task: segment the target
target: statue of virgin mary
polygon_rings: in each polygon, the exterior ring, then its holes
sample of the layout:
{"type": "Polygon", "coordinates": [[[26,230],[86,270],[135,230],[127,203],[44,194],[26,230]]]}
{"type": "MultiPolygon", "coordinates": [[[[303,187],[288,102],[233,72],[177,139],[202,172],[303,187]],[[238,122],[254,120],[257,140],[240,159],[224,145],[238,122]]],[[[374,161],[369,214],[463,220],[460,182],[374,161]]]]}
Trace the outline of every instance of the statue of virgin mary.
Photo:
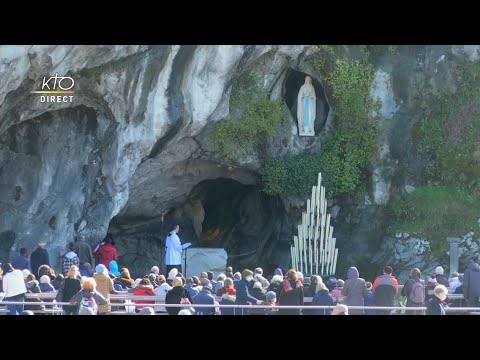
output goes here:
{"type": "Polygon", "coordinates": [[[299,129],[299,136],[315,136],[314,125],[315,118],[316,114],[316,97],[314,88],[312,84],[312,80],[310,76],[305,76],[305,83],[301,87],[298,94],[297,103],[297,117],[299,129]]]}

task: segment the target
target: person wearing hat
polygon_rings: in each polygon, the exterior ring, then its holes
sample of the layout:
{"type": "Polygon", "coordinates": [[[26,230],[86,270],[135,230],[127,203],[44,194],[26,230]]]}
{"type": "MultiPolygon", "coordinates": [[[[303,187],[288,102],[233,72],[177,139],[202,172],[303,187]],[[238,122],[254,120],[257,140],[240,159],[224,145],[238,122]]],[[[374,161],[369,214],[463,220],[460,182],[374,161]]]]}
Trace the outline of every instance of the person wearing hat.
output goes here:
{"type": "Polygon", "coordinates": [[[40,289],[42,293],[49,292],[54,292],[55,290],[53,286],[51,284],[51,280],[49,276],[48,275],[44,275],[40,277],[40,289]]]}
{"type": "MultiPolygon", "coordinates": [[[[357,268],[352,266],[348,269],[347,274],[347,279],[342,290],[342,294],[345,298],[344,299],[344,303],[349,306],[364,306],[365,280],[359,276],[359,272],[357,268]]],[[[363,315],[363,309],[351,309],[350,315],[363,315]]]]}
{"type": "Polygon", "coordinates": [[[120,276],[119,268],[118,265],[117,261],[113,260],[109,263],[109,272],[114,274],[116,277],[120,276]]]}
{"type": "Polygon", "coordinates": [[[157,266],[153,266],[150,271],[150,272],[155,274],[157,277],[159,274],[159,267],[157,266]]]}
{"type": "MultiPolygon", "coordinates": [[[[113,282],[111,278],[109,277],[107,268],[104,264],[100,264],[95,267],[96,272],[93,277],[96,283],[96,290],[110,303],[110,293],[117,293],[114,289],[113,282]]],[[[105,314],[111,311],[111,307],[108,305],[99,305],[98,310],[98,314],[105,314]]]]}
{"type": "Polygon", "coordinates": [[[265,305],[271,306],[269,308],[263,309],[264,313],[267,315],[278,315],[278,309],[276,306],[276,300],[277,302],[276,293],[273,291],[269,291],[265,294],[266,298],[265,305]]]}
{"type": "MultiPolygon", "coordinates": [[[[212,285],[208,279],[201,279],[205,281],[203,283],[202,290],[196,296],[192,298],[193,304],[211,305],[215,305],[215,298],[212,294],[212,285]]],[[[195,310],[195,314],[200,315],[215,315],[215,307],[210,308],[204,307],[198,308],[198,306],[195,310]]]]}
{"type": "Polygon", "coordinates": [[[50,266],[49,258],[49,254],[48,253],[45,249],[46,242],[44,241],[40,241],[37,248],[32,253],[30,257],[31,267],[32,272],[38,279],[40,276],[38,271],[40,267],[40,266],[45,265],[50,266]]]}

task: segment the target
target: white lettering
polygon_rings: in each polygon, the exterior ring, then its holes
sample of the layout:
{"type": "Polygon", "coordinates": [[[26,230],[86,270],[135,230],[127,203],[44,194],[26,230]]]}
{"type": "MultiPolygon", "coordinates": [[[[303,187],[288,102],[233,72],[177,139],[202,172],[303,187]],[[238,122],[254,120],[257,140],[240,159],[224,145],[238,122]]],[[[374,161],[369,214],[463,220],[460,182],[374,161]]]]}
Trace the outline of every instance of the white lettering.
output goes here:
{"type": "Polygon", "coordinates": [[[58,83],[58,87],[62,90],[69,90],[74,87],[74,82],[73,78],[69,77],[61,77],[58,83]],[[61,83],[66,79],[70,81],[70,87],[62,87],[61,83]]]}
{"type": "Polygon", "coordinates": [[[43,95],[40,97],[40,101],[43,103],[47,100],[45,98],[47,97],[43,95]]]}
{"type": "Polygon", "coordinates": [[[50,102],[55,102],[55,96],[51,95],[50,98],[50,102]]]}
{"type": "Polygon", "coordinates": [[[50,77],[47,81],[46,77],[43,78],[42,89],[43,90],[45,90],[45,88],[49,90],[56,90],[58,84],[58,88],[65,91],[68,90],[72,89],[75,83],[74,79],[70,77],[59,77],[57,73],[55,74],[57,75],[50,77]],[[49,84],[52,79],[54,79],[53,87],[51,89],[49,84]],[[64,81],[63,87],[61,82],[66,80],[69,84],[70,86],[65,85],[64,81]]]}
{"type": "Polygon", "coordinates": [[[44,77],[42,85],[42,90],[46,89],[45,88],[46,86],[49,91],[50,89],[50,88],[48,84],[51,79],[50,77],[48,80],[49,81],[46,81],[46,77],[44,77]]]}

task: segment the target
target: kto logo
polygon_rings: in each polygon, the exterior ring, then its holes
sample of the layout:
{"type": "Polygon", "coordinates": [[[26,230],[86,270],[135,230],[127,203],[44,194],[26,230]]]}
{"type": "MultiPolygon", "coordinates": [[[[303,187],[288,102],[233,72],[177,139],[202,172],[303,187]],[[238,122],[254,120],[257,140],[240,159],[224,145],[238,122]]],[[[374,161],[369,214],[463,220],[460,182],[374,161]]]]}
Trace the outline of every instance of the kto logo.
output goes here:
{"type": "Polygon", "coordinates": [[[30,92],[33,94],[45,94],[40,97],[40,102],[46,102],[51,103],[55,102],[59,103],[66,102],[73,102],[73,97],[74,91],[70,89],[74,87],[75,83],[74,79],[70,77],[60,76],[56,72],[55,76],[45,77],[43,79],[42,86],[41,90],[30,92]]]}

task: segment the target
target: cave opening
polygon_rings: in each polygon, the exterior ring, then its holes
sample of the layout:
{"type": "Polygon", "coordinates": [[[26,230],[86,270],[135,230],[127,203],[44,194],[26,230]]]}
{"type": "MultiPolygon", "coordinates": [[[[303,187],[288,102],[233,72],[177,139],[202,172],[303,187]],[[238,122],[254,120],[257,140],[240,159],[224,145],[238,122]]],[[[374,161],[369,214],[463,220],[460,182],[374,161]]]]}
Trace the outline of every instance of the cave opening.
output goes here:
{"type": "Polygon", "coordinates": [[[196,185],[189,194],[185,207],[193,232],[192,237],[197,239],[196,247],[215,247],[224,248],[228,255],[228,263],[236,269],[251,268],[261,266],[267,271],[273,271],[272,267],[283,265],[287,267],[290,248],[286,227],[287,217],[281,198],[264,194],[257,185],[245,185],[235,180],[223,178],[218,178],[203,181],[196,185]]]}
{"type": "MultiPolygon", "coordinates": [[[[297,120],[297,100],[299,89],[305,83],[305,78],[308,74],[295,70],[291,69],[286,76],[283,92],[283,96],[293,118],[297,120]]],[[[318,133],[322,129],[326,122],[330,109],[329,103],[328,103],[323,86],[318,80],[312,77],[312,84],[315,90],[316,96],[316,108],[315,129],[315,133],[318,133]]]]}

